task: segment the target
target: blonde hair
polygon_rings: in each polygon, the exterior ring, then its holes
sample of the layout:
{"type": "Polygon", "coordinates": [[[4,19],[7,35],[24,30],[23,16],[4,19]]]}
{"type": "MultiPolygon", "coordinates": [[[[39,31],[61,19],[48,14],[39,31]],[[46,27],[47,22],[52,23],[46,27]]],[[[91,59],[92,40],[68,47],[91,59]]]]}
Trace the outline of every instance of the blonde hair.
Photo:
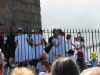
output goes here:
{"type": "Polygon", "coordinates": [[[90,68],[83,71],[80,75],[100,75],[100,67],[92,67],[94,68],[90,68]]]}
{"type": "Polygon", "coordinates": [[[35,70],[34,68],[32,71],[32,69],[24,67],[20,67],[19,69],[18,67],[14,69],[10,72],[10,75],[36,75],[35,70]]]}

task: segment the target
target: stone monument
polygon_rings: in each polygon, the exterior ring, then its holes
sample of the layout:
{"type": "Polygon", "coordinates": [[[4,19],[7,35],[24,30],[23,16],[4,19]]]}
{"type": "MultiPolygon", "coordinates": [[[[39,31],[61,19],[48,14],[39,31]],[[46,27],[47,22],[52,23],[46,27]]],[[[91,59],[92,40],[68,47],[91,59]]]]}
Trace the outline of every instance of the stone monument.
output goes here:
{"type": "Polygon", "coordinates": [[[20,26],[24,28],[28,28],[26,27],[31,28],[33,26],[41,26],[41,22],[40,7],[40,0],[1,0],[0,3],[0,24],[2,24],[2,29],[8,31],[12,30],[11,29],[15,30],[16,28],[20,26]]]}

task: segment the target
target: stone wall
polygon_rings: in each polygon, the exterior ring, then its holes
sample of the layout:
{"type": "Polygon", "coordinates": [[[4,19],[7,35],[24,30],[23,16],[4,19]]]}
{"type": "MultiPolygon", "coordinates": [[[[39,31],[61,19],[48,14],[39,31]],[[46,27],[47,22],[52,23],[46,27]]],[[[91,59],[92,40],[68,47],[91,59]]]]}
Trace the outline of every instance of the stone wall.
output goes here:
{"type": "Polygon", "coordinates": [[[32,25],[32,24],[36,26],[37,25],[41,25],[41,21],[40,8],[40,0],[1,0],[0,3],[0,23],[3,24],[3,29],[5,29],[9,31],[12,27],[13,28],[15,29],[15,28],[20,26],[25,27],[31,27],[28,25],[32,25]]]}

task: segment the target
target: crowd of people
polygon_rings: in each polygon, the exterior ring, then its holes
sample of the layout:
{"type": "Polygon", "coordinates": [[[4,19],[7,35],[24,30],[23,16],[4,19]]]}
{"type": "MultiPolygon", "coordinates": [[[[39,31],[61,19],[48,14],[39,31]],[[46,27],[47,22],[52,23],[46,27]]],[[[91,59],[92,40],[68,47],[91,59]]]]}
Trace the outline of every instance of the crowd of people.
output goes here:
{"type": "MultiPolygon", "coordinates": [[[[49,36],[48,42],[44,39],[42,30],[38,28],[33,29],[31,33],[24,33],[23,29],[22,28],[18,28],[18,32],[17,33],[14,37],[13,40],[14,40],[12,45],[12,42],[11,45],[7,45],[7,48],[3,48],[6,49],[9,47],[11,50],[13,45],[14,49],[13,51],[9,50],[9,51],[2,50],[4,51],[0,51],[0,70],[3,75],[7,75],[11,70],[17,67],[21,67],[22,66],[30,68],[31,67],[35,67],[36,69],[37,74],[42,75],[47,75],[45,74],[49,73],[53,75],[59,75],[63,74],[78,75],[80,74],[79,71],[81,72],[85,69],[87,68],[87,64],[91,63],[92,62],[93,67],[94,67],[98,66],[98,62],[96,60],[98,59],[93,58],[93,62],[88,59],[87,53],[87,49],[85,45],[85,42],[84,37],[82,37],[80,32],[78,32],[76,37],[74,37],[74,41],[72,41],[72,36],[69,34],[68,33],[66,37],[65,33],[60,29],[55,29],[53,30],[53,34],[50,38],[49,36]],[[13,56],[9,57],[10,53],[13,56]],[[68,72],[65,71],[67,70],[68,72]],[[51,66],[52,64],[52,68],[51,66]]],[[[12,74],[11,72],[10,74],[12,74]]]]}
{"type": "Polygon", "coordinates": [[[40,68],[41,66],[41,70],[40,71],[37,67],[29,66],[24,67],[26,66],[19,67],[17,66],[11,69],[10,67],[10,70],[5,74],[1,74],[1,73],[0,71],[0,75],[100,75],[100,67],[96,67],[85,69],[84,70],[80,72],[79,66],[71,59],[68,57],[60,57],[56,59],[50,66],[50,63],[49,65],[47,61],[43,60],[42,61],[40,68]]]}

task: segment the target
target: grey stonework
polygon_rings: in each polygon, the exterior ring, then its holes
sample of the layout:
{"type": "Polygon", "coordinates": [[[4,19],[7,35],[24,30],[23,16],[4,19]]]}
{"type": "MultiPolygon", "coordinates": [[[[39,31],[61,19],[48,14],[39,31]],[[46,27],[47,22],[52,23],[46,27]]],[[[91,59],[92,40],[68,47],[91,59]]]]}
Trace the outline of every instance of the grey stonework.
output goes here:
{"type": "Polygon", "coordinates": [[[3,24],[3,29],[5,29],[9,31],[10,29],[11,31],[11,27],[14,31],[16,28],[17,27],[21,26],[24,27],[32,27],[28,25],[33,25],[38,26],[36,25],[41,25],[41,21],[40,8],[40,0],[0,0],[0,23],[3,24]]]}

